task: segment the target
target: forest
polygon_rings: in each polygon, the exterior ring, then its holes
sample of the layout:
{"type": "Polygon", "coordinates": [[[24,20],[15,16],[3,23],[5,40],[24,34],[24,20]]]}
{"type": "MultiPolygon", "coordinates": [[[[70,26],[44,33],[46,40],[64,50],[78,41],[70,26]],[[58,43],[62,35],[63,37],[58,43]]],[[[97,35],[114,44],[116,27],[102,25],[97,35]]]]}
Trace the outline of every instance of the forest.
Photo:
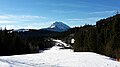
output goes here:
{"type": "Polygon", "coordinates": [[[120,14],[115,14],[117,15],[108,18],[102,19],[96,22],[96,25],[85,25],[81,27],[79,27],[79,28],[75,34],[75,40],[76,40],[73,46],[75,48],[73,48],[75,52],[94,52],[108,56],[112,58],[119,59],[120,57],[120,14]]]}
{"type": "MultiPolygon", "coordinates": [[[[25,54],[34,53],[38,53],[40,49],[41,50],[45,50],[53,46],[54,46],[54,42],[50,41],[50,39],[48,42],[48,37],[42,36],[38,33],[41,33],[37,31],[37,33],[36,35],[36,31],[32,31],[32,34],[30,30],[30,32],[23,32],[25,33],[21,32],[10,32],[9,30],[5,29],[6,30],[1,30],[0,33],[0,56],[5,56],[14,55],[25,54]]],[[[43,32],[42,30],[41,32],[43,32]]]]}
{"type": "Polygon", "coordinates": [[[119,14],[114,15],[114,16],[103,19],[100,20],[96,22],[96,25],[92,25],[86,24],[84,26],[76,27],[72,28],[67,31],[63,32],[56,32],[41,30],[31,30],[28,32],[20,32],[22,33],[14,32],[10,33],[9,31],[5,29],[0,31],[0,55],[3,56],[14,55],[23,54],[34,53],[38,53],[40,49],[41,50],[44,50],[49,48],[55,45],[55,43],[54,42],[49,40],[49,38],[60,39],[65,42],[69,44],[74,47],[72,49],[76,52],[93,52],[101,54],[108,56],[112,58],[119,59],[120,57],[120,14],[119,14]],[[68,42],[70,37],[75,39],[75,43],[73,44],[72,44],[68,42]],[[73,34],[73,36],[72,37],[69,35],[73,34]]]}

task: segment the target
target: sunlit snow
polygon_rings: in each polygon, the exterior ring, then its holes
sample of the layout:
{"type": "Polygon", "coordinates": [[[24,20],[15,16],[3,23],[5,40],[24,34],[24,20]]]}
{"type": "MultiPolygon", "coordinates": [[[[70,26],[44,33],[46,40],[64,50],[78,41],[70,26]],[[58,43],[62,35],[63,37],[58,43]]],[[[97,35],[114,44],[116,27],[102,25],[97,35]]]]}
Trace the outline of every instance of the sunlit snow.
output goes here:
{"type": "Polygon", "coordinates": [[[114,61],[112,60],[108,57],[94,53],[90,52],[73,52],[73,50],[69,49],[59,49],[62,47],[55,46],[51,48],[51,49],[43,51],[43,53],[31,54],[23,55],[7,56],[1,56],[0,59],[0,67],[120,67],[120,62],[114,61]]]}

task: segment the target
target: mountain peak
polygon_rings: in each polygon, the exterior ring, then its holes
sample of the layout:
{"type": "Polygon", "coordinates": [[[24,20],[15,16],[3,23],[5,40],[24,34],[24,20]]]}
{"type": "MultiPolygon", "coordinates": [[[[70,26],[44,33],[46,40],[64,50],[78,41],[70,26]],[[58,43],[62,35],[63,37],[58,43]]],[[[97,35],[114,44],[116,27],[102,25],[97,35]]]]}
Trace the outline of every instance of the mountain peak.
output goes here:
{"type": "Polygon", "coordinates": [[[56,21],[55,24],[60,24],[64,22],[60,22],[56,21]]]}
{"type": "Polygon", "coordinates": [[[46,30],[54,31],[59,32],[68,31],[66,30],[70,29],[70,27],[62,22],[59,22],[57,21],[50,26],[51,27],[46,28],[46,30]]]}

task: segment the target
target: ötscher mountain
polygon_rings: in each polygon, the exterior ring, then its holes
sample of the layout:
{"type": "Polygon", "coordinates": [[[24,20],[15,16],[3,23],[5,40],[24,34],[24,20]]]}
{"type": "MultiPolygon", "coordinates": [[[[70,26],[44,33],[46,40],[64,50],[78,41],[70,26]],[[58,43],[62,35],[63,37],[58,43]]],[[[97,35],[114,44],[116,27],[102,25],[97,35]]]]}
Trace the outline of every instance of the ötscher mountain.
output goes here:
{"type": "Polygon", "coordinates": [[[45,37],[54,36],[60,32],[63,32],[68,30],[69,29],[71,28],[67,25],[61,22],[56,22],[52,24],[52,25],[47,28],[39,29],[40,30],[33,29],[29,29],[27,32],[26,29],[20,29],[15,32],[19,32],[20,36],[21,35],[25,37],[32,37],[30,36],[39,37],[37,36],[41,37],[45,37]],[[21,31],[19,31],[19,30],[20,30],[21,31]],[[25,30],[25,31],[24,32],[24,30],[25,30]]]}
{"type": "MultiPolygon", "coordinates": [[[[56,22],[54,23],[48,27],[47,28],[39,29],[40,30],[44,31],[42,30],[47,31],[49,31],[53,32],[51,31],[56,32],[63,32],[68,30],[69,28],[70,30],[70,27],[62,22],[56,22]]],[[[13,30],[17,32],[22,32],[29,31],[29,29],[19,29],[17,30],[13,30]]]]}
{"type": "Polygon", "coordinates": [[[70,27],[62,22],[57,22],[53,23],[50,27],[43,29],[45,30],[57,32],[63,32],[68,30],[69,28],[70,30],[70,27]]]}

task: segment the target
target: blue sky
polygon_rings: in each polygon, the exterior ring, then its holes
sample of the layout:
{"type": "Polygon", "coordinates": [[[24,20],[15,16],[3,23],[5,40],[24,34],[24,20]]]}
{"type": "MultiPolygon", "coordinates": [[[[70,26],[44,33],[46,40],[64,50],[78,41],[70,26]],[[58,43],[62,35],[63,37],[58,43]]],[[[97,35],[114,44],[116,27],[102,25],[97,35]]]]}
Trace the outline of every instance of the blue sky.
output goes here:
{"type": "Polygon", "coordinates": [[[5,27],[5,26],[9,29],[15,28],[13,29],[24,28],[32,28],[37,29],[44,28],[49,26],[56,21],[61,21],[68,25],[72,27],[76,26],[80,26],[86,24],[95,24],[97,20],[111,16],[115,15],[115,12],[118,10],[120,10],[120,0],[0,0],[0,27],[5,27]]]}

